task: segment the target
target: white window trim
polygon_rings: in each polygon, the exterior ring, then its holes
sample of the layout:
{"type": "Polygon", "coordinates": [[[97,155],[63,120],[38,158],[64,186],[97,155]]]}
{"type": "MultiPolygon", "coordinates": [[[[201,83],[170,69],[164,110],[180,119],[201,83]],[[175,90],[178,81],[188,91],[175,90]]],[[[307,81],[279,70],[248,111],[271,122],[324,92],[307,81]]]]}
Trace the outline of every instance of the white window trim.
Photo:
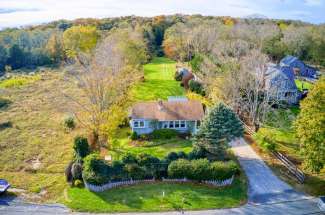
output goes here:
{"type": "Polygon", "coordinates": [[[171,120],[169,121],[161,121],[162,123],[162,128],[165,128],[166,129],[164,126],[167,125],[167,129],[181,129],[187,128],[187,124],[186,122],[188,121],[184,120],[171,120]],[[170,127],[170,122],[173,122],[173,127],[170,127]],[[179,126],[180,127],[175,127],[176,123],[177,121],[179,126]],[[184,127],[181,126],[181,122],[184,122],[184,127]]]}
{"type": "Polygon", "coordinates": [[[133,128],[145,128],[145,121],[143,120],[133,120],[133,128]],[[135,122],[138,122],[138,126],[135,126],[135,122]],[[142,121],[143,125],[144,126],[140,126],[142,121]]]}

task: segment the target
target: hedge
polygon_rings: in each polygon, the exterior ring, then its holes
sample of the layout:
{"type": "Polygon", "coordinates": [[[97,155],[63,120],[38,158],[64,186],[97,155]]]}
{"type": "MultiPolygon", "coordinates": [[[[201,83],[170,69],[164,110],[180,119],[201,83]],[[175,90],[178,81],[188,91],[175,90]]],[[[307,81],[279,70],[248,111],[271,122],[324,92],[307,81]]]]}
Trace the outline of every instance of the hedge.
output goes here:
{"type": "Polygon", "coordinates": [[[168,176],[171,178],[184,178],[201,181],[202,180],[222,180],[230,178],[233,175],[238,173],[239,171],[238,165],[234,161],[224,162],[215,162],[211,163],[206,159],[201,159],[189,161],[189,160],[180,159],[170,163],[168,167],[168,176]]]}

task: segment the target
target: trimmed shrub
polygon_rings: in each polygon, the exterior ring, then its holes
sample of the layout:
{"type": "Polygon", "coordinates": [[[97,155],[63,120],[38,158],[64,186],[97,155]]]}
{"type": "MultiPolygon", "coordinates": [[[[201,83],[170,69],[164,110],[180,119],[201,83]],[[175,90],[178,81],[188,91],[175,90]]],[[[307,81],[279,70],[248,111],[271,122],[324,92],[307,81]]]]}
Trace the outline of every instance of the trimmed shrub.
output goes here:
{"type": "Polygon", "coordinates": [[[189,160],[193,160],[203,158],[206,156],[206,152],[205,151],[202,147],[198,147],[194,145],[193,150],[188,154],[188,158],[189,160]]]}
{"type": "Polygon", "coordinates": [[[122,160],[123,164],[130,164],[137,163],[137,159],[136,156],[130,153],[128,153],[122,157],[122,160]]]}
{"type": "Polygon", "coordinates": [[[67,117],[64,119],[64,125],[67,129],[71,129],[71,130],[75,128],[75,122],[73,117],[71,116],[67,117]]]}
{"type": "Polygon", "coordinates": [[[159,130],[154,130],[150,135],[152,139],[170,139],[176,137],[177,137],[178,133],[176,130],[170,129],[157,129],[159,130]]]}
{"type": "Polygon", "coordinates": [[[98,154],[91,154],[84,158],[83,170],[82,175],[84,180],[92,184],[99,185],[101,185],[109,182],[110,181],[109,172],[109,167],[105,162],[105,161],[100,158],[98,154]]]}
{"type": "Polygon", "coordinates": [[[166,156],[166,160],[169,162],[173,161],[178,159],[178,154],[175,152],[171,152],[166,156]]]}
{"type": "Polygon", "coordinates": [[[168,169],[168,177],[173,178],[183,178],[186,177],[187,179],[190,174],[191,176],[191,162],[187,160],[183,159],[179,159],[179,160],[174,161],[169,164],[168,169]]]}
{"type": "Polygon", "coordinates": [[[71,170],[71,172],[73,180],[82,180],[82,164],[78,162],[74,162],[72,165],[71,170]]]}
{"type": "Polygon", "coordinates": [[[131,140],[137,140],[138,139],[138,135],[137,132],[134,131],[131,133],[131,137],[130,135],[131,140]]]}
{"type": "Polygon", "coordinates": [[[187,159],[188,157],[186,153],[182,151],[178,152],[177,155],[178,159],[187,159]]]}
{"type": "Polygon", "coordinates": [[[124,166],[124,170],[126,171],[128,179],[129,178],[131,178],[136,180],[140,180],[145,178],[146,174],[146,172],[144,168],[135,163],[131,163],[133,164],[127,164],[124,166]]]}
{"type": "Polygon", "coordinates": [[[180,74],[177,70],[174,75],[174,79],[177,81],[181,81],[182,79],[182,74],[180,74]]]}
{"type": "Polygon", "coordinates": [[[222,162],[219,161],[211,163],[210,170],[212,177],[211,178],[215,180],[224,180],[229,178],[233,175],[238,173],[239,172],[239,168],[237,164],[235,162],[231,161],[227,162],[222,162]]]}
{"type": "Polygon", "coordinates": [[[189,83],[189,88],[191,91],[203,96],[205,96],[205,91],[203,85],[199,82],[194,80],[190,80],[189,83]]]}
{"type": "Polygon", "coordinates": [[[86,157],[90,152],[87,138],[80,136],[76,136],[74,140],[74,146],[73,146],[75,153],[76,158],[78,159],[86,157]]]}
{"type": "Polygon", "coordinates": [[[229,178],[233,175],[238,173],[239,171],[238,165],[234,161],[226,162],[215,162],[211,163],[206,159],[201,159],[189,161],[184,159],[180,159],[170,163],[168,167],[168,176],[171,178],[184,178],[201,181],[204,180],[224,180],[229,178]]]}

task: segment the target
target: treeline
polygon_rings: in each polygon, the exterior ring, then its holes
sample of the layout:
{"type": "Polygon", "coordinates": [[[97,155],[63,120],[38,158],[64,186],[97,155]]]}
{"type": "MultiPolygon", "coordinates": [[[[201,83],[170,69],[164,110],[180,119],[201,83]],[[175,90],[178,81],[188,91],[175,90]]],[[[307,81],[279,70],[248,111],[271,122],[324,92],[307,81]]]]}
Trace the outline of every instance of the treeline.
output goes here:
{"type": "Polygon", "coordinates": [[[6,29],[0,32],[0,72],[7,70],[23,68],[33,68],[37,66],[59,64],[65,61],[78,52],[88,52],[97,45],[98,41],[106,37],[111,31],[118,29],[141,29],[149,55],[163,55],[161,46],[164,36],[164,30],[176,22],[177,17],[171,17],[167,18],[162,16],[152,18],[132,17],[125,17],[106,19],[80,19],[72,21],[66,21],[62,20],[43,25],[18,29],[6,29]]]}
{"type": "Polygon", "coordinates": [[[87,47],[78,47],[82,49],[90,48],[86,46],[96,45],[98,40],[105,37],[112,29],[127,28],[141,28],[148,52],[150,56],[165,54],[170,57],[179,60],[190,60],[202,53],[206,54],[211,44],[207,44],[207,46],[198,50],[197,45],[192,43],[193,38],[197,38],[196,43],[209,42],[215,43],[216,41],[212,39],[214,34],[218,34],[218,41],[221,43],[231,41],[235,38],[239,38],[251,45],[261,44],[263,52],[271,56],[274,60],[278,60],[288,53],[297,56],[303,60],[307,60],[324,66],[325,53],[324,25],[313,25],[295,21],[251,20],[239,19],[235,19],[228,17],[218,17],[194,15],[189,16],[183,15],[174,15],[172,16],[158,16],[150,18],[130,16],[124,17],[100,19],[79,19],[72,21],[61,20],[42,25],[23,28],[6,29],[0,32],[0,71],[14,69],[18,69],[23,67],[32,68],[37,66],[59,64],[68,59],[72,46],[78,43],[79,36],[85,40],[91,40],[84,45],[87,47]],[[80,29],[73,27],[81,27],[85,27],[80,29]],[[164,48],[162,51],[162,44],[164,48]]]}

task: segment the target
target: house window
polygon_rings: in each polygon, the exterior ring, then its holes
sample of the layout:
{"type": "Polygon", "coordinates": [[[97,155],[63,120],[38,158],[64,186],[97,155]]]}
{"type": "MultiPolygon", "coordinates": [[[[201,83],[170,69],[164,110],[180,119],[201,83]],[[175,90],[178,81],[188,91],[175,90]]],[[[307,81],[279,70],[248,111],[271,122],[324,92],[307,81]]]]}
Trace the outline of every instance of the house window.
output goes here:
{"type": "Polygon", "coordinates": [[[185,121],[180,121],[180,126],[181,128],[185,128],[186,126],[186,125],[185,121]]]}
{"type": "Polygon", "coordinates": [[[169,128],[174,128],[174,121],[169,121],[169,128]]]}
{"type": "Polygon", "coordinates": [[[145,124],[143,120],[135,120],[133,123],[133,127],[136,128],[144,128],[145,126],[145,124]]]}
{"type": "Polygon", "coordinates": [[[175,128],[179,128],[180,126],[180,121],[175,121],[175,128]]]}

